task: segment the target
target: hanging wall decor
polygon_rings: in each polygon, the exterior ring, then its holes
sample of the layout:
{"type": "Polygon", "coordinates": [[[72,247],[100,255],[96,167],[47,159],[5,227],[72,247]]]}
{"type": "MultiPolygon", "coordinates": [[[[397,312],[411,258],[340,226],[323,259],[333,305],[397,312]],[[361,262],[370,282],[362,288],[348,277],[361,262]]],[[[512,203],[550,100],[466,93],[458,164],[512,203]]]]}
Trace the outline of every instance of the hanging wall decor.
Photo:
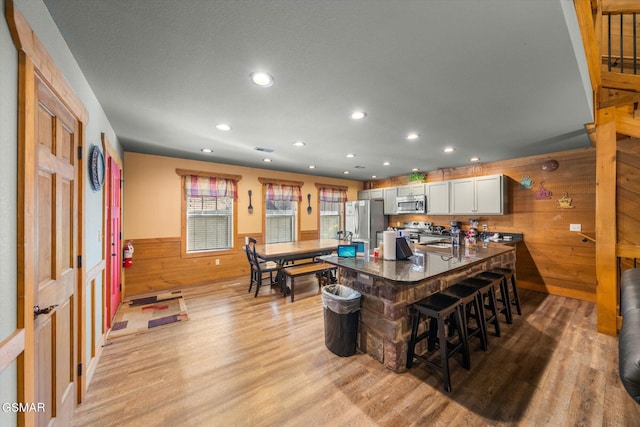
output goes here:
{"type": "Polygon", "coordinates": [[[551,191],[547,190],[544,186],[544,182],[543,180],[540,184],[539,188],[536,192],[536,199],[541,200],[551,199],[552,193],[551,191]]]}
{"type": "Polygon", "coordinates": [[[531,179],[529,175],[523,175],[520,184],[521,188],[526,189],[531,189],[534,182],[535,181],[531,179]]]}
{"type": "Polygon", "coordinates": [[[249,202],[248,209],[248,213],[251,214],[253,213],[253,208],[251,199],[252,195],[252,190],[248,190],[249,202]]]}
{"type": "Polygon", "coordinates": [[[105,164],[104,157],[99,146],[93,145],[90,150],[89,167],[90,183],[92,190],[96,191],[100,191],[104,182],[105,176],[105,164]]]}
{"type": "Polygon", "coordinates": [[[556,201],[559,208],[564,209],[571,209],[576,207],[572,205],[572,198],[568,198],[568,193],[564,192],[562,197],[556,201]]]}
{"type": "Polygon", "coordinates": [[[547,160],[549,161],[545,161],[542,165],[542,170],[550,172],[554,171],[558,168],[559,164],[556,160],[547,160]]]}

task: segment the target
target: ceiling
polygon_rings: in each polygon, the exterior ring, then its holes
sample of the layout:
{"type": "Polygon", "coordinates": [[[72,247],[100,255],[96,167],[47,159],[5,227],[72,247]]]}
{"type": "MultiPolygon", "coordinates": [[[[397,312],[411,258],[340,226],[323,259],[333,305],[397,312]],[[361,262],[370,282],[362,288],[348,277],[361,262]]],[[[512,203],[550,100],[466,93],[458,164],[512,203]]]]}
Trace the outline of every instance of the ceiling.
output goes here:
{"type": "Polygon", "coordinates": [[[414,168],[424,171],[468,165],[471,156],[487,162],[591,146],[584,125],[593,121],[590,90],[574,14],[572,0],[422,0],[246,0],[43,0],[103,108],[125,151],[129,151],[356,180],[406,175],[414,168]],[[259,70],[269,71],[276,83],[265,89],[250,82],[249,73],[259,70]],[[367,117],[356,122],[349,117],[354,110],[366,111],[367,117]],[[233,128],[226,132],[215,129],[215,124],[227,123],[233,128]],[[412,142],[405,138],[410,131],[421,136],[412,142]],[[292,146],[298,139],[307,143],[302,149],[292,146]],[[456,148],[452,154],[442,152],[447,145],[456,148]],[[258,152],[255,147],[273,149],[273,153],[258,152]],[[201,152],[204,147],[214,150],[209,155],[201,152]]]}

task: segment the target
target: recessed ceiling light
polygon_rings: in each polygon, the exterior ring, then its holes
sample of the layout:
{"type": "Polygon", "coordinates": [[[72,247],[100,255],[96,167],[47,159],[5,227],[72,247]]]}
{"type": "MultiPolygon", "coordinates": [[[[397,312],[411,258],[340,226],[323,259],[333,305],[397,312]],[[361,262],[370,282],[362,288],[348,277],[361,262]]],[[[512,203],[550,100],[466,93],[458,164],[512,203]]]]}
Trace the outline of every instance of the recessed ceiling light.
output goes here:
{"type": "Polygon", "coordinates": [[[388,166],[392,164],[388,161],[385,161],[383,164],[383,166],[388,166]]]}
{"type": "Polygon", "coordinates": [[[451,147],[447,147],[442,150],[446,153],[450,153],[455,151],[455,148],[451,147]]]}
{"type": "Polygon", "coordinates": [[[274,81],[273,77],[268,73],[260,71],[250,73],[250,77],[252,82],[257,85],[261,87],[270,87],[273,85],[274,81]]]}
{"type": "Polygon", "coordinates": [[[301,141],[297,141],[292,144],[296,147],[304,147],[306,145],[305,142],[301,141]]]}
{"type": "Polygon", "coordinates": [[[263,162],[268,162],[266,163],[271,162],[273,161],[269,158],[265,158],[264,157],[263,162]]]}
{"type": "Polygon", "coordinates": [[[354,158],[355,156],[355,154],[350,153],[345,155],[347,156],[345,157],[350,158],[354,158]]]}
{"type": "Polygon", "coordinates": [[[412,168],[412,172],[416,172],[420,170],[417,168],[412,168]]]}
{"type": "Polygon", "coordinates": [[[208,148],[205,148],[201,149],[202,152],[207,153],[212,153],[213,151],[213,150],[208,148]]]}
{"type": "Polygon", "coordinates": [[[215,127],[219,130],[223,131],[227,131],[231,130],[231,126],[230,126],[227,124],[220,123],[222,124],[217,124],[215,127]]]}
{"type": "Polygon", "coordinates": [[[469,161],[474,162],[478,161],[481,159],[478,157],[473,157],[469,159],[469,161]]]}
{"type": "Polygon", "coordinates": [[[343,174],[346,174],[344,175],[351,173],[348,171],[344,171],[343,174]]]}
{"type": "Polygon", "coordinates": [[[414,140],[418,139],[420,135],[416,133],[410,133],[407,135],[407,139],[410,140],[414,140]]]}
{"type": "Polygon", "coordinates": [[[354,120],[360,120],[366,117],[367,115],[367,113],[362,111],[356,111],[351,114],[351,118],[354,120]]]}
{"type": "Polygon", "coordinates": [[[376,179],[378,177],[376,175],[372,175],[371,177],[372,179],[376,179]]]}
{"type": "Polygon", "coordinates": [[[309,165],[308,168],[310,169],[314,169],[317,167],[314,165],[309,165]]]}

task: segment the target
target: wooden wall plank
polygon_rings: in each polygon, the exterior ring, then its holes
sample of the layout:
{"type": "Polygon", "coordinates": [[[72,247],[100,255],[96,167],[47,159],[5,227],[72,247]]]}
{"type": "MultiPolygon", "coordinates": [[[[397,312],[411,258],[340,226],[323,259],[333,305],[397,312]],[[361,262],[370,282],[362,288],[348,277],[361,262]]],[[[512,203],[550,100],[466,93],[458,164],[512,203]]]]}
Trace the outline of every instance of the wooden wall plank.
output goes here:
{"type": "MultiPolygon", "coordinates": [[[[518,279],[530,284],[528,288],[560,295],[594,301],[596,293],[595,246],[592,242],[583,242],[583,237],[569,230],[569,224],[581,224],[583,233],[594,236],[596,224],[595,207],[596,200],[595,149],[588,148],[464,167],[439,170],[427,173],[427,182],[502,173],[508,182],[507,196],[510,210],[506,215],[488,216],[479,216],[480,223],[488,225],[489,232],[511,232],[524,234],[524,242],[517,245],[517,265],[518,279]],[[565,191],[573,200],[574,209],[559,209],[556,201],[565,191]],[[537,200],[535,195],[541,181],[553,193],[551,200],[537,200]],[[541,164],[552,158],[559,162],[559,168],[552,172],[542,171],[541,164]],[[523,176],[528,176],[535,181],[531,189],[523,189],[520,184],[523,176]]],[[[440,215],[436,216],[414,215],[390,216],[391,225],[395,226],[397,222],[412,221],[430,221],[438,225],[448,225],[451,220],[463,221],[463,228],[467,228],[469,216],[440,215]]],[[[406,177],[397,177],[392,180],[382,180],[365,183],[365,187],[372,188],[406,184],[406,177]]]]}
{"type": "MultiPolygon", "coordinates": [[[[181,288],[187,286],[214,282],[221,279],[249,276],[249,267],[244,248],[245,235],[239,235],[236,239],[233,251],[222,254],[210,252],[200,257],[181,257],[181,237],[164,238],[134,239],[134,254],[132,267],[125,270],[127,286],[126,291],[126,296],[134,295],[154,291],[181,288]],[[215,260],[220,260],[217,266],[215,260]]],[[[262,241],[262,236],[251,235],[258,241],[262,241]]]]}

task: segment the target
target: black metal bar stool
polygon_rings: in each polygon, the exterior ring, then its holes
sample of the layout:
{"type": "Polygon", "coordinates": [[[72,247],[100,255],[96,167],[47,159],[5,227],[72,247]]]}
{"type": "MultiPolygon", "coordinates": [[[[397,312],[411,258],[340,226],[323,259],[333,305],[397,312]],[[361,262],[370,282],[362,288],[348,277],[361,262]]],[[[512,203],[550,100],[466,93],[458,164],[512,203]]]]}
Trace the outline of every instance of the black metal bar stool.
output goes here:
{"type": "Polygon", "coordinates": [[[451,392],[449,360],[455,353],[461,352],[463,357],[463,365],[468,371],[470,367],[470,357],[468,343],[462,318],[463,314],[462,302],[457,298],[441,293],[436,293],[415,303],[413,312],[412,329],[408,347],[406,368],[410,369],[415,358],[424,362],[427,366],[440,372],[444,380],[444,391],[451,392]],[[427,338],[427,352],[420,354],[416,354],[415,349],[417,344],[427,338]],[[418,334],[421,315],[425,315],[428,322],[428,328],[422,334],[418,334]],[[435,350],[438,345],[440,352],[440,363],[428,359],[428,353],[435,350]],[[449,324],[449,330],[457,332],[458,336],[457,344],[447,333],[445,322],[449,324]]]}
{"type": "Polygon", "coordinates": [[[465,331],[468,339],[477,335],[481,342],[481,347],[486,352],[488,348],[488,342],[486,330],[486,325],[483,313],[481,298],[479,298],[478,289],[459,283],[455,283],[441,292],[441,293],[460,299],[463,305],[463,323],[465,326],[465,331]],[[469,316],[475,320],[475,327],[472,327],[469,323],[469,316]]]}
{"type": "Polygon", "coordinates": [[[507,324],[512,324],[513,320],[511,306],[508,301],[508,295],[509,295],[507,282],[503,274],[487,271],[483,272],[473,277],[481,278],[486,280],[495,281],[499,281],[499,295],[500,296],[496,295],[496,299],[502,306],[500,310],[505,316],[505,320],[507,324]]]}
{"type": "Polygon", "coordinates": [[[461,280],[459,283],[477,290],[477,296],[481,308],[482,316],[485,322],[485,328],[488,329],[488,324],[493,324],[496,337],[501,337],[500,327],[498,317],[498,310],[495,289],[500,286],[500,282],[488,280],[476,277],[469,277],[461,280]],[[489,310],[489,314],[487,314],[487,309],[489,310]],[[484,303],[486,299],[488,302],[484,303]]]}
{"type": "Polygon", "coordinates": [[[522,314],[521,309],[516,283],[516,279],[515,270],[507,268],[497,267],[489,270],[489,272],[501,274],[504,276],[506,293],[507,300],[508,300],[510,305],[514,305],[519,316],[522,314]],[[509,292],[508,285],[509,281],[511,284],[511,293],[513,293],[513,297],[511,297],[509,292]]]}

